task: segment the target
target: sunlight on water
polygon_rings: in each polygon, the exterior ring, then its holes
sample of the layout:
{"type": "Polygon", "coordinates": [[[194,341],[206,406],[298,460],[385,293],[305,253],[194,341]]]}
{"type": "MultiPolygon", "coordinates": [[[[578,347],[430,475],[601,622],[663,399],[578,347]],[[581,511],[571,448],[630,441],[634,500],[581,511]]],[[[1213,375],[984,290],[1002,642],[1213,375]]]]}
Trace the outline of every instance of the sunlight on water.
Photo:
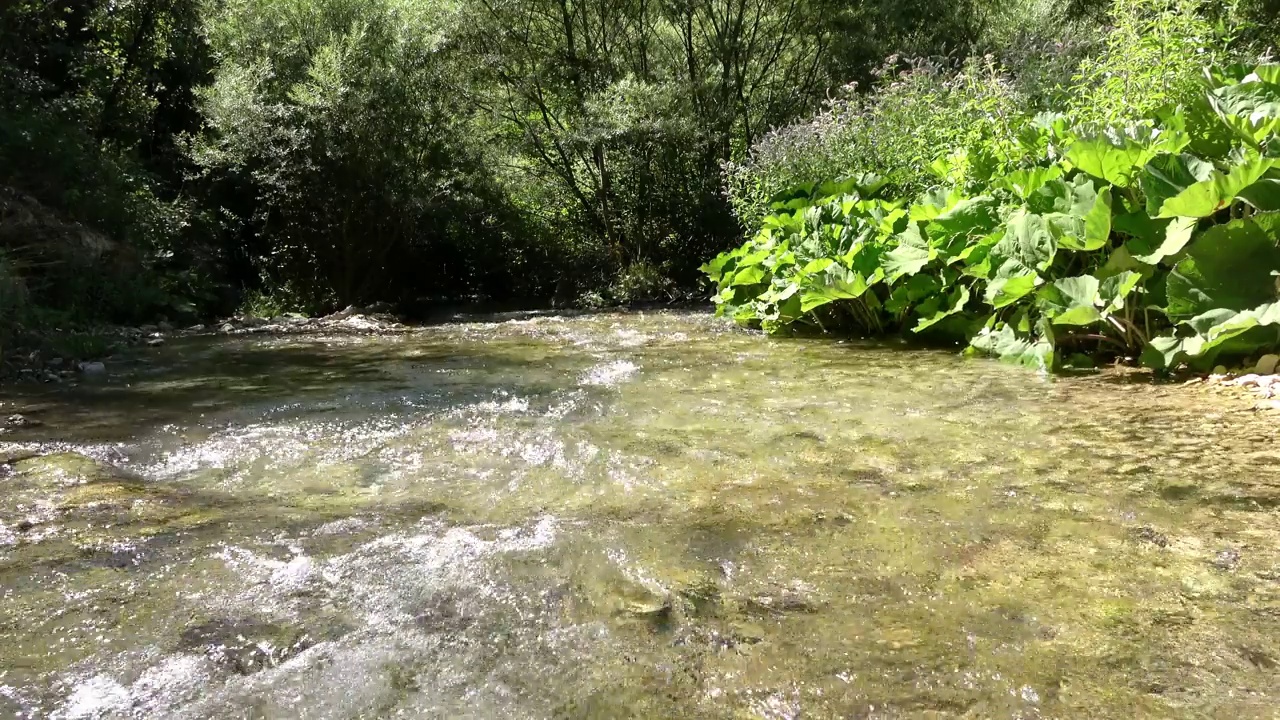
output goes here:
{"type": "Polygon", "coordinates": [[[99,385],[6,398],[6,412],[23,411],[45,422],[6,437],[0,482],[0,716],[27,718],[834,718],[1273,717],[1280,660],[1280,424],[1242,404],[1114,374],[1055,380],[953,354],[830,341],[779,341],[741,332],[700,313],[493,317],[426,328],[408,335],[197,339],[160,348],[99,385]]]}

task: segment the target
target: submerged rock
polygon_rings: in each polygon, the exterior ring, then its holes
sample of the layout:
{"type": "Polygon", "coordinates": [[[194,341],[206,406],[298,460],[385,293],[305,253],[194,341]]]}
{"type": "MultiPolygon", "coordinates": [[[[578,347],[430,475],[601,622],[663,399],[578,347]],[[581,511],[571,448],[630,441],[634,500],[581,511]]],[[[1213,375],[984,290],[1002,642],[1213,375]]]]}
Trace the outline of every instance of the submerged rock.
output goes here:
{"type": "Polygon", "coordinates": [[[149,482],[118,467],[75,453],[36,454],[18,450],[2,458],[13,473],[4,480],[4,492],[0,493],[0,522],[18,530],[20,543],[34,543],[57,539],[69,542],[72,550],[95,547],[128,537],[148,536],[205,525],[225,517],[223,511],[176,487],[149,482]]]}
{"type": "Polygon", "coordinates": [[[91,362],[81,362],[77,367],[80,373],[86,376],[100,376],[106,374],[106,368],[104,363],[96,361],[91,362]]]}
{"type": "Polygon", "coordinates": [[[203,653],[217,664],[241,675],[249,675],[280,664],[315,644],[315,640],[304,631],[298,628],[246,618],[225,618],[209,620],[186,628],[180,635],[178,649],[189,652],[194,651],[203,653]]]}
{"type": "Polygon", "coordinates": [[[1238,564],[1240,560],[1240,554],[1236,549],[1228,548],[1218,552],[1210,564],[1221,570],[1233,570],[1238,564]]]}

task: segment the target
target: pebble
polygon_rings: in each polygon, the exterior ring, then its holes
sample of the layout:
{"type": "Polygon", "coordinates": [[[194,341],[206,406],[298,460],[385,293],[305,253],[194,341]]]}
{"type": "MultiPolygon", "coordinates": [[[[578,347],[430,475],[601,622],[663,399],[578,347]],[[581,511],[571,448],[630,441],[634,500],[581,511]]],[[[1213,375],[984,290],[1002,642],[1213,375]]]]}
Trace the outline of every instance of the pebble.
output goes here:
{"type": "Polygon", "coordinates": [[[1268,354],[1259,359],[1253,371],[1259,375],[1270,375],[1276,372],[1277,366],[1280,365],[1280,355],[1272,354],[1268,354]]]}
{"type": "Polygon", "coordinates": [[[1240,553],[1234,549],[1228,548],[1217,553],[1214,559],[1210,561],[1210,564],[1219,569],[1224,570],[1231,570],[1235,568],[1240,559],[1240,553]]]}

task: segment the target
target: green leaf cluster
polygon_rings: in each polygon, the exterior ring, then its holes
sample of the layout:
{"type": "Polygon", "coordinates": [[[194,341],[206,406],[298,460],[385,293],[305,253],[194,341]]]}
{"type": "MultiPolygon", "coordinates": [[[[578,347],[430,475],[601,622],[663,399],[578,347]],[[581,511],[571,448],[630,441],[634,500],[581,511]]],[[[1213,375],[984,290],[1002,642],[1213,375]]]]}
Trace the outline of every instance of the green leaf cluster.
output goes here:
{"type": "Polygon", "coordinates": [[[776,197],[754,238],[702,267],[718,289],[713,297],[720,314],[771,333],[811,330],[869,335],[901,333],[966,344],[968,352],[992,355],[1050,372],[1067,358],[1138,360],[1156,369],[1210,365],[1221,358],[1280,347],[1280,82],[1280,65],[1263,65],[1240,72],[1207,71],[1203,101],[1195,107],[1180,107],[1139,123],[1107,127],[1040,117],[1021,138],[1026,159],[1014,170],[981,182],[937,187],[914,198],[884,197],[879,179],[865,174],[776,197]]]}

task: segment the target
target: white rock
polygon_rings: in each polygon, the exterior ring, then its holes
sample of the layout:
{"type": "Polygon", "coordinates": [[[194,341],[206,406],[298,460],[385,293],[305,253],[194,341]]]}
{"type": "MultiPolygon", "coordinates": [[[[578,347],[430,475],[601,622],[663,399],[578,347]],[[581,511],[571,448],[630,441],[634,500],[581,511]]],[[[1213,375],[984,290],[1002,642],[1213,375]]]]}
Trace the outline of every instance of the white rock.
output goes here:
{"type": "Polygon", "coordinates": [[[1280,355],[1272,354],[1268,354],[1260,358],[1253,370],[1260,375],[1270,375],[1276,372],[1277,366],[1280,365],[1280,355]]]}

